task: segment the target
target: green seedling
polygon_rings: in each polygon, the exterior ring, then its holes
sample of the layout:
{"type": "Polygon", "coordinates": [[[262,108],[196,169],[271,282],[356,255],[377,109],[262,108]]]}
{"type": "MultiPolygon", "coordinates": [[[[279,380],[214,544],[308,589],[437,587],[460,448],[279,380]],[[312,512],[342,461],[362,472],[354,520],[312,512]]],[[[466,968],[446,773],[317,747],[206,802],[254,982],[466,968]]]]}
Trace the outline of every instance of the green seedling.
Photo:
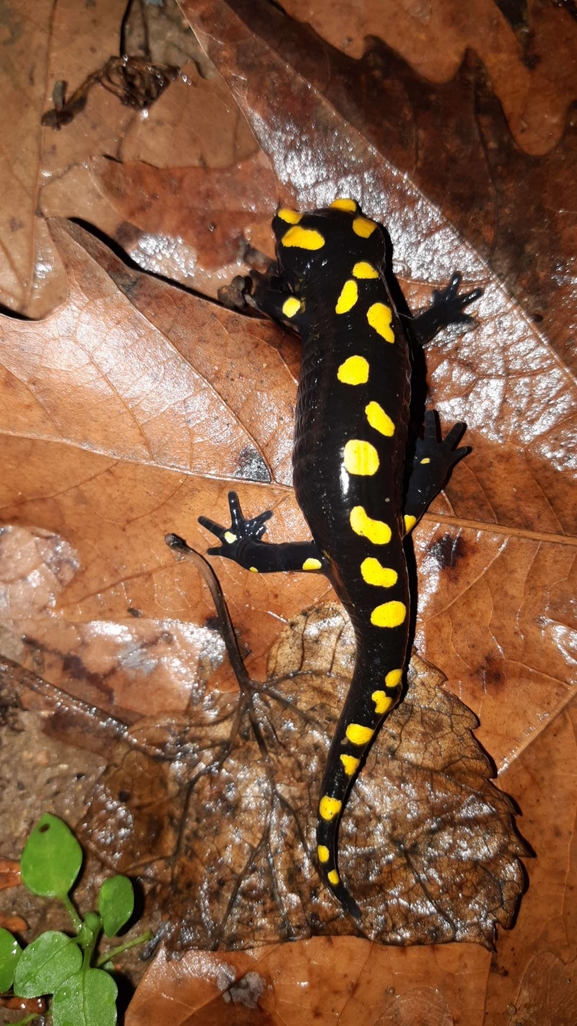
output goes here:
{"type": "MultiPolygon", "coordinates": [[[[0,992],[12,992],[14,996],[25,998],[46,996],[49,1000],[52,1026],[113,1026],[117,1023],[116,984],[108,970],[114,959],[125,950],[152,939],[150,930],[136,938],[112,948],[97,957],[96,950],[102,933],[109,938],[115,936],[133,915],[134,893],[131,881],[120,874],[104,881],[98,895],[98,912],[91,911],[81,916],[69,896],[82,866],[82,849],[67,825],[52,814],[44,814],[25,845],[21,860],[22,882],[37,896],[60,899],[69,913],[74,929],[73,936],[59,931],[46,931],[23,950],[10,931],[0,928],[0,992]]],[[[40,1017],[31,1013],[14,1026],[23,1026],[40,1017]]]]}

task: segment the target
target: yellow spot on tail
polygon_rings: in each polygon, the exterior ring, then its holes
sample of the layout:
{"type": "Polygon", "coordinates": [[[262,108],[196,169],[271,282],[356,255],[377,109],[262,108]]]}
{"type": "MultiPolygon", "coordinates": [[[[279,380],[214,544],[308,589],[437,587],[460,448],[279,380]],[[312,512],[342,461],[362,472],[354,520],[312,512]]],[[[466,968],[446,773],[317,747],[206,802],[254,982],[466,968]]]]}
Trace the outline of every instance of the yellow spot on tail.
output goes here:
{"type": "Polygon", "coordinates": [[[367,319],[370,326],[389,343],[394,343],[394,334],[391,327],[392,315],[392,309],[383,303],[374,303],[369,308],[367,312],[367,319]]]}
{"type": "Polygon", "coordinates": [[[351,743],[358,745],[365,745],[372,738],[374,731],[372,728],[357,724],[351,722],[346,729],[346,736],[351,743]]]}
{"type": "Polygon", "coordinates": [[[388,710],[393,703],[393,699],[386,695],[385,691],[378,690],[372,693],[371,697],[375,704],[375,711],[377,715],[382,715],[388,710]]]}
{"type": "Polygon", "coordinates": [[[404,515],[404,521],[405,529],[407,533],[411,531],[415,525],[417,521],[416,517],[412,515],[404,515]]]}
{"type": "Polygon", "coordinates": [[[282,310],[283,314],[287,317],[290,318],[294,317],[300,310],[301,306],[300,301],[294,297],[290,297],[283,303],[282,310]]]}
{"type": "Polygon", "coordinates": [[[365,412],[369,425],[385,436],[392,437],[395,430],[395,426],[392,420],[385,412],[378,402],[372,400],[365,408],[365,412]]]}
{"type": "Polygon", "coordinates": [[[237,541],[237,536],[233,533],[229,531],[226,531],[224,535],[224,540],[230,544],[231,544],[237,541]]]}
{"type": "Polygon", "coordinates": [[[374,279],[379,277],[379,272],[368,262],[362,261],[355,264],[352,272],[354,277],[360,279],[374,279]]]}
{"type": "Polygon", "coordinates": [[[325,240],[321,233],[314,229],[308,229],[295,225],[288,230],[282,238],[281,242],[283,246],[301,248],[308,250],[318,250],[324,246],[325,240]]]}
{"type": "Polygon", "coordinates": [[[338,198],[330,204],[330,208],[337,209],[354,213],[358,209],[358,205],[356,201],[350,198],[338,198]]]}
{"type": "Polygon", "coordinates": [[[338,380],[345,384],[355,385],[363,384],[368,381],[369,373],[369,362],[362,356],[355,355],[346,359],[339,367],[337,373],[338,380]]]}
{"type": "Polygon", "coordinates": [[[257,568],[253,566],[252,566],[248,569],[252,572],[257,573],[259,572],[257,568]]]}
{"type": "Polygon", "coordinates": [[[353,230],[359,237],[368,238],[373,232],[377,226],[375,222],[363,217],[356,217],[352,224],[353,230]]]}
{"type": "Polygon", "coordinates": [[[342,314],[346,313],[352,309],[358,300],[358,287],[354,279],[350,279],[345,282],[337,302],[335,309],[336,314],[342,314]]]}
{"type": "Polygon", "coordinates": [[[364,507],[360,506],[356,506],[351,510],[350,517],[350,522],[352,530],[358,535],[366,538],[374,544],[386,544],[390,541],[392,533],[390,527],[382,521],[372,519],[366,513],[364,507]]]}
{"type": "Polygon", "coordinates": [[[377,450],[371,443],[362,440],[354,439],[349,441],[345,444],[343,461],[346,469],[350,474],[365,476],[371,476],[375,474],[379,466],[379,458],[377,450]]]}
{"type": "Polygon", "coordinates": [[[371,623],[375,626],[380,627],[393,628],[402,624],[406,618],[407,610],[404,603],[397,601],[391,601],[376,607],[371,614],[371,623]]]}
{"type": "Polygon", "coordinates": [[[323,863],[327,863],[330,858],[330,853],[329,848],[323,845],[319,845],[317,848],[317,853],[319,862],[323,863]]]}
{"type": "Polygon", "coordinates": [[[337,870],[332,870],[327,873],[327,879],[333,886],[337,886],[339,884],[340,880],[337,870]]]}
{"type": "Polygon", "coordinates": [[[336,817],[342,808],[342,801],[328,796],[323,796],[320,801],[319,806],[319,815],[323,820],[330,821],[336,817]]]}
{"type": "Polygon", "coordinates": [[[385,685],[389,688],[393,688],[398,686],[402,679],[403,673],[403,669],[394,669],[396,670],[389,671],[385,677],[385,685]]]}
{"type": "Polygon", "coordinates": [[[307,571],[312,571],[317,570],[322,568],[322,563],[318,559],[310,557],[306,559],[302,565],[302,570],[307,571]]]}
{"type": "Polygon", "coordinates": [[[354,757],[349,755],[341,754],[340,759],[344,767],[345,773],[349,776],[354,775],[360,764],[360,759],[354,757]]]}
{"type": "Polygon", "coordinates": [[[428,464],[431,462],[430,458],[424,458],[419,462],[422,464],[428,464]]]}
{"type": "Polygon", "coordinates": [[[293,225],[298,224],[302,218],[303,214],[290,208],[282,208],[278,210],[277,217],[286,222],[293,225]]]}
{"type": "Polygon", "coordinates": [[[360,568],[363,579],[368,585],[378,586],[387,588],[393,586],[398,581],[398,574],[394,569],[383,567],[377,558],[373,557],[368,557],[363,560],[360,568]]]}

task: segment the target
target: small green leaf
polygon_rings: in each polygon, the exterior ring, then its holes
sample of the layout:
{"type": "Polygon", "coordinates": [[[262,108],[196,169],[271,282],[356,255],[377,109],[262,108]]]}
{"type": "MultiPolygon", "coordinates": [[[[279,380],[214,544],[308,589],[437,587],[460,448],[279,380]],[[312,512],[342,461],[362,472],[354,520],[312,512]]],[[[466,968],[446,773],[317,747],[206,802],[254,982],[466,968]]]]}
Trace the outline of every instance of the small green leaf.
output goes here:
{"type": "Polygon", "coordinates": [[[22,951],[21,947],[16,939],[10,932],[3,928],[0,928],[0,992],[8,991],[11,987],[14,979],[14,973],[22,951]]]}
{"type": "Polygon", "coordinates": [[[98,898],[98,907],[102,920],[104,932],[107,937],[115,936],[130,918],[134,910],[134,891],[130,879],[122,875],[118,875],[105,880],[100,890],[98,898]]]}
{"type": "Polygon", "coordinates": [[[116,1006],[117,987],[112,977],[104,970],[90,969],[84,972],[78,972],[65,981],[54,994],[51,1006],[52,1020],[53,1026],[113,1026],[117,1023],[116,1006]]]}
{"type": "Polygon", "coordinates": [[[77,942],[84,951],[94,945],[97,937],[102,927],[101,917],[96,912],[89,912],[85,915],[83,923],[77,937],[77,942]]]}
{"type": "Polygon", "coordinates": [[[48,931],[42,934],[27,947],[23,951],[16,967],[14,982],[14,993],[20,997],[37,997],[52,993],[73,974],[79,970],[82,963],[82,953],[74,940],[63,933],[55,931],[48,931]]]}
{"type": "Polygon", "coordinates": [[[21,871],[23,882],[34,894],[46,897],[57,897],[64,899],[76,880],[82,863],[82,850],[77,840],[64,822],[51,814],[44,814],[30,836],[23,851],[21,861],[21,871]]]}

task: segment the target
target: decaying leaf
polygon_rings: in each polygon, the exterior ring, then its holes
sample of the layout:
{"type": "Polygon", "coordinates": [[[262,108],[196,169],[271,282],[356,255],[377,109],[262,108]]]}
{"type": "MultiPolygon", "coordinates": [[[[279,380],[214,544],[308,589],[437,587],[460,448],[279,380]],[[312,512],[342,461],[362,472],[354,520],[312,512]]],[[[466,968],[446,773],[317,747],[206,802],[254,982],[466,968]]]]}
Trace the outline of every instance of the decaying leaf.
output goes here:
{"type": "Polygon", "coordinates": [[[0,860],[0,889],[3,889],[18,886],[20,883],[20,866],[18,861],[4,858],[0,860]]]}
{"type": "Polygon", "coordinates": [[[306,1023],[376,1026],[451,1026],[460,1019],[469,1026],[483,1026],[483,999],[490,968],[490,954],[478,945],[470,944],[404,948],[376,945],[355,937],[316,938],[304,942],[260,948],[253,952],[188,952],[178,962],[162,952],[150,967],[131,1004],[125,1026],[264,1026],[301,1026],[306,1023]]]}
{"type": "MultiPolygon", "coordinates": [[[[240,695],[212,693],[191,711],[188,723],[141,724],[130,733],[135,749],[107,770],[90,804],[88,833],[92,845],[119,872],[158,877],[169,891],[166,905],[171,948],[237,948],[302,938],[318,933],[356,933],[356,928],[319,884],[313,855],[318,793],[326,755],[352,671],[354,652],[352,631],[338,606],[330,605],[300,616],[281,636],[271,655],[267,686],[240,695]]],[[[511,801],[491,784],[492,766],[470,733],[478,721],[459,701],[442,690],[443,676],[414,654],[405,701],[386,721],[350,800],[340,834],[341,867],[362,908],[364,935],[384,942],[402,944],[473,941],[491,945],[496,923],[510,926],[524,879],[518,856],[528,852],[513,829],[511,801]]]]}

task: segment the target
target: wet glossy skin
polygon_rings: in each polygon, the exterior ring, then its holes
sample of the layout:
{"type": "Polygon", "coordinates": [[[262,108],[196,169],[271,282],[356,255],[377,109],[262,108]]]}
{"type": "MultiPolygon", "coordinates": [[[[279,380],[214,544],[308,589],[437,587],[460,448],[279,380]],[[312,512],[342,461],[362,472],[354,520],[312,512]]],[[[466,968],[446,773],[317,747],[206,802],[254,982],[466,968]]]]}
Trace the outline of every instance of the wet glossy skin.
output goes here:
{"type": "MultiPolygon", "coordinates": [[[[428,414],[424,439],[419,442],[408,486],[403,495],[410,399],[411,343],[396,312],[384,275],[385,239],[380,225],[364,217],[356,201],[342,198],[328,208],[303,214],[281,207],[272,223],[277,240],[277,263],[269,275],[257,279],[253,297],[261,311],[298,329],[304,347],[297,399],[293,461],[295,493],[314,540],[272,546],[261,541],[269,511],[246,521],[234,492],[229,495],[233,523],[228,530],[202,516],[199,521],[220,538],[221,546],[208,551],[231,558],[254,572],[293,570],[326,573],[346,609],[355,629],[357,650],[354,674],[327,759],[318,807],[317,856],[323,879],[346,910],[359,919],[361,911],[340,878],[338,867],[338,825],[349,793],[363,759],[385,717],[401,696],[409,633],[409,591],[403,539],[441,487],[449,469],[467,450],[452,451],[465,426],[457,424],[444,441],[438,441],[434,414],[428,414]]],[[[412,324],[415,337],[422,341],[449,322],[471,320],[461,311],[480,291],[457,297],[457,275],[444,293],[437,294],[430,310],[412,324]]]]}
{"type": "MultiPolygon", "coordinates": [[[[343,807],[363,754],[387,712],[399,697],[407,647],[409,599],[403,540],[402,492],[410,395],[410,359],[408,346],[381,271],[385,254],[384,239],[378,225],[348,211],[333,209],[303,216],[296,229],[315,231],[325,240],[322,249],[308,252],[282,244],[287,235],[281,212],[272,225],[281,240],[277,253],[283,275],[305,307],[300,316],[303,352],[297,404],[293,461],[295,494],[318,546],[328,560],[327,573],[355,628],[358,655],[354,677],[328,758],[321,794],[318,843],[327,874],[337,872],[333,849],[334,821],[343,807]]],[[[342,893],[339,898],[350,907],[350,899],[342,893]]]]}

